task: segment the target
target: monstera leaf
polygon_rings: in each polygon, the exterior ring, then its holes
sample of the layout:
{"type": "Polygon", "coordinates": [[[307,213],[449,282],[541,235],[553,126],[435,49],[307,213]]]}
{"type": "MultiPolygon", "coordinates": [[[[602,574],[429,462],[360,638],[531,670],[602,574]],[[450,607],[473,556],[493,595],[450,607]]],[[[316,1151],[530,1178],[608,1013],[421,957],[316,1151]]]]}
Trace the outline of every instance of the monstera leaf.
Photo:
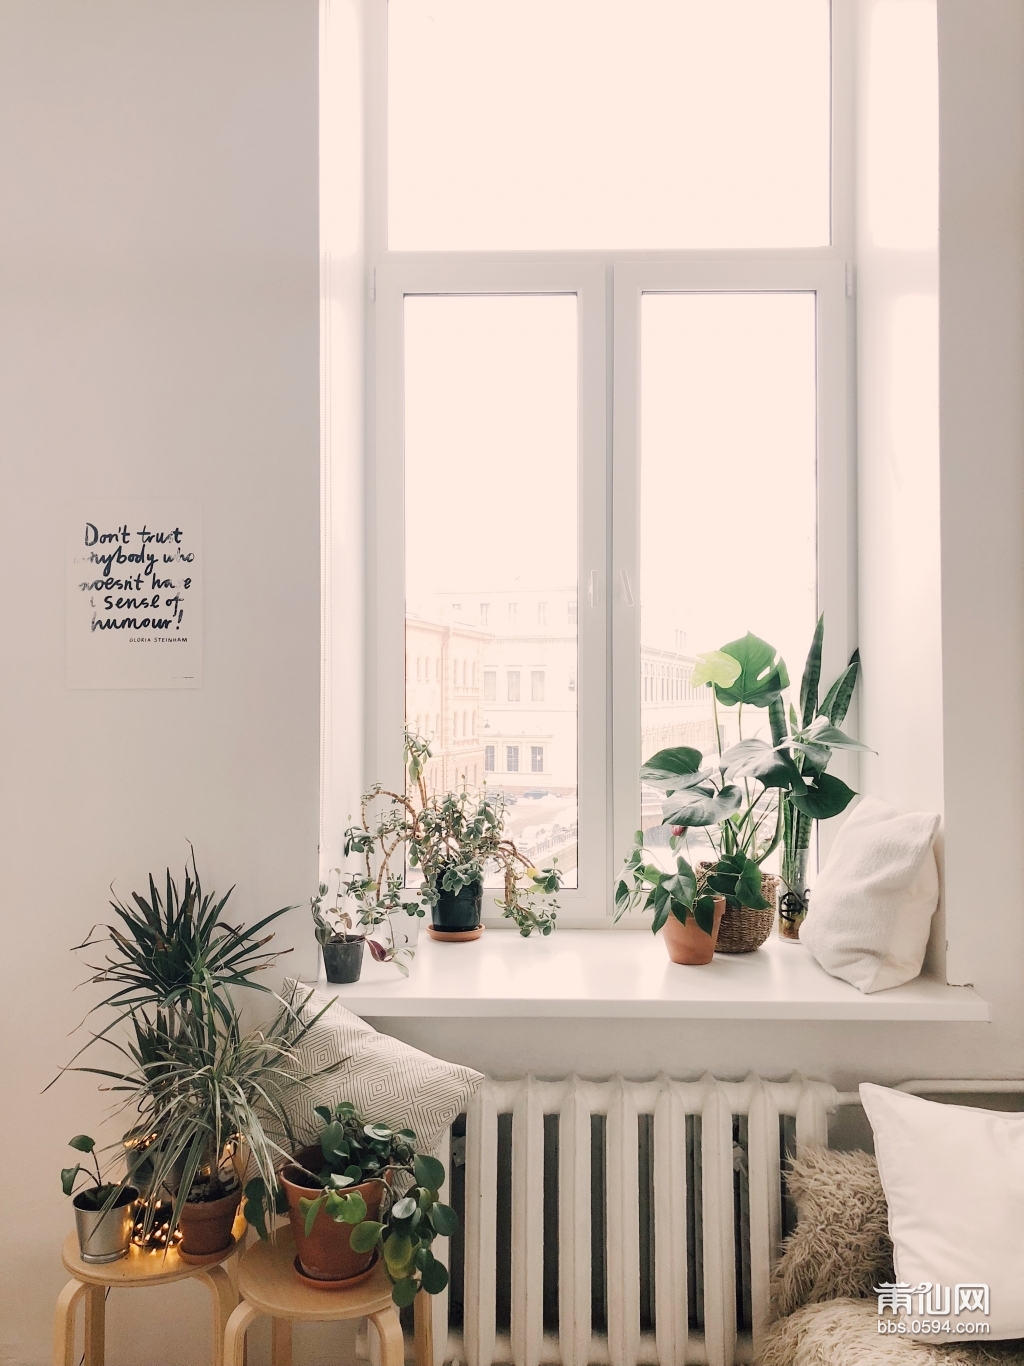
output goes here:
{"type": "Polygon", "coordinates": [[[856,794],[843,781],[832,775],[823,772],[815,775],[811,783],[805,785],[803,792],[793,792],[790,797],[793,806],[799,811],[815,820],[828,819],[843,812],[856,794]]]}
{"type": "Polygon", "coordinates": [[[691,686],[696,687],[712,684],[724,687],[730,687],[740,675],[741,666],[738,660],[722,651],[711,651],[698,655],[690,679],[691,686]]]}
{"type": "Polygon", "coordinates": [[[694,789],[685,795],[677,795],[663,804],[662,824],[676,826],[694,827],[715,825],[739,809],[743,801],[743,792],[738,786],[727,784],[716,792],[712,787],[694,789]]]}
{"type": "Polygon", "coordinates": [[[741,778],[754,778],[766,788],[800,789],[804,786],[800,771],[786,749],[769,746],[766,742],[754,738],[738,743],[723,754],[722,761],[730,781],[734,782],[741,778]]]}
{"type": "Polygon", "coordinates": [[[705,781],[708,775],[700,769],[703,757],[700,751],[689,747],[665,748],[651,757],[640,769],[640,779],[652,785],[674,790],[691,787],[705,781]]]}
{"type": "Polygon", "coordinates": [[[732,657],[740,666],[740,673],[730,686],[715,684],[716,697],[725,705],[745,704],[765,708],[789,686],[789,677],[785,664],[773,646],[748,632],[746,636],[722,647],[722,653],[732,657]]]}
{"type": "Polygon", "coordinates": [[[742,907],[758,910],[768,909],[769,904],[761,895],[761,868],[755,861],[739,853],[718,860],[707,880],[709,891],[725,896],[732,907],[742,907]]]}

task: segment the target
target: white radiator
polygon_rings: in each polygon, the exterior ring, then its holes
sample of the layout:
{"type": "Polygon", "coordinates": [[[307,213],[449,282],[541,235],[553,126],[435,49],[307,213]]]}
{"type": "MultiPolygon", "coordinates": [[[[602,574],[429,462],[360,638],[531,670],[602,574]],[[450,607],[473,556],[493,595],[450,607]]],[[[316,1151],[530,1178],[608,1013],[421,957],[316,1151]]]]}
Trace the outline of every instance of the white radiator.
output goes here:
{"type": "Polygon", "coordinates": [[[753,1076],[734,1084],[707,1076],[696,1082],[562,1079],[486,1080],[466,1117],[465,1140],[442,1143],[441,1156],[460,1165],[464,1155],[464,1273],[452,1285],[452,1301],[462,1300],[462,1326],[449,1321],[448,1294],[433,1301],[435,1366],[455,1359],[472,1366],[511,1363],[515,1366],[683,1366],[691,1361],[721,1366],[752,1359],[766,1324],[769,1277],[783,1233],[782,1165],[787,1147],[827,1142],[827,1116],[838,1100],[832,1086],[798,1079],[776,1084],[753,1076]],[[596,1244],[605,1269],[596,1293],[592,1270],[592,1217],[602,1221],[605,1237],[596,1244]],[[499,1249],[499,1190],[507,1190],[511,1189],[507,1254],[499,1249]],[[511,1173],[499,1170],[500,1131],[511,1115],[511,1173]],[[510,1261],[510,1293],[504,1294],[509,1326],[499,1325],[499,1269],[510,1261]],[[592,1150],[603,1154],[604,1182],[592,1181],[592,1150]],[[557,1260],[557,1315],[552,1316],[551,1268],[557,1260]],[[557,1164],[552,1158],[555,1123],[544,1116],[557,1116],[557,1164]],[[545,1261],[548,1267],[548,1325],[545,1329],[545,1261]],[[557,1217],[553,1212],[552,1177],[557,1188],[557,1217]],[[593,1314],[595,1292],[603,1312],[593,1314]]]}

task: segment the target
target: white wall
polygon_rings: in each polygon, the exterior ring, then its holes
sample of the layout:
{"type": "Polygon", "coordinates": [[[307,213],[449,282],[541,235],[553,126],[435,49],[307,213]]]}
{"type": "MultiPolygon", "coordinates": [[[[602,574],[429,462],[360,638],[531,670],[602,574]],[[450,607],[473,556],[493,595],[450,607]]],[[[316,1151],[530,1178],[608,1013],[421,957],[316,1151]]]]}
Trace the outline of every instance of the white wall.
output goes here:
{"type": "MultiPolygon", "coordinates": [[[[54,1299],[63,1279],[57,1253],[72,1217],[58,1185],[72,1133],[95,1132],[105,1107],[92,1079],[72,1078],[39,1095],[69,1051],[90,994],[70,994],[84,973],[68,951],[105,914],[110,880],[125,894],[169,861],[180,869],[191,837],[205,880],[223,891],[235,881],[237,910],[248,918],[309,896],[317,873],[319,692],[317,0],[6,0],[0,7],[0,522],[3,558],[0,825],[2,1072],[1,1360],[27,1366],[47,1361],[54,1299]],[[206,514],[205,685],[198,691],[67,691],[64,682],[64,586],[60,524],[64,499],[86,496],[194,497],[206,514]]],[[[110,1366],[208,1362],[208,1310],[201,1286],[110,1297],[110,1366]]],[[[297,966],[312,971],[314,960],[304,914],[279,939],[298,942],[297,966]]]]}
{"type": "MultiPolygon", "coordinates": [[[[66,951],[102,913],[111,877],[126,891],[150,868],[181,859],[190,835],[211,884],[238,882],[238,909],[249,915],[307,896],[316,871],[319,709],[316,114],[317,12],[312,0],[7,0],[0,8],[0,406],[3,669],[0,702],[3,1069],[0,1282],[4,1313],[0,1359],[29,1366],[48,1360],[52,1303],[62,1279],[55,1251],[70,1221],[57,1181],[68,1135],[95,1126],[103,1108],[91,1081],[72,1078],[40,1097],[89,998],[69,995],[82,973],[66,951]],[[63,679],[63,563],[45,533],[66,496],[169,494],[202,498],[207,538],[205,685],[199,692],[67,693],[63,679]],[[244,568],[253,544],[266,547],[255,571],[244,568]]],[[[394,1032],[496,1072],[742,1074],[752,1067],[777,1077],[798,1069],[848,1086],[865,1077],[1022,1075],[1024,918],[1021,914],[1022,744],[1021,461],[1024,432],[1024,9],[1017,0],[939,0],[942,218],[941,300],[942,704],[949,921],[958,945],[949,962],[994,1004],[992,1025],[830,1026],[652,1023],[562,1025],[393,1022],[394,1032]]],[[[197,1286],[111,1297],[111,1366],[186,1365],[205,1359],[206,1304],[197,1286]]],[[[934,777],[932,725],[906,749],[934,777]]],[[[313,970],[305,918],[295,913],[296,967],[313,970]]],[[[914,729],[917,699],[900,694],[899,727],[914,729]]],[[[354,255],[345,278],[360,284],[354,255]]]]}

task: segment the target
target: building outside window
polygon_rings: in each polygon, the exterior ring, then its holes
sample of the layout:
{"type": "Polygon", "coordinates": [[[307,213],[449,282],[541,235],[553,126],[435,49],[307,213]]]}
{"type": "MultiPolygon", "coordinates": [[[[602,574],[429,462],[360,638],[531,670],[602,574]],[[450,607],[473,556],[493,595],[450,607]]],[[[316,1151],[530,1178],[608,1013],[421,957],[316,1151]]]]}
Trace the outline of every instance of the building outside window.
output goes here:
{"type": "Polygon", "coordinates": [[[534,773],[542,773],[544,769],[544,750],[542,746],[531,746],[531,771],[534,773]]]}
{"type": "Polygon", "coordinates": [[[485,669],[483,672],[483,700],[492,702],[496,700],[496,671],[485,669]]]}
{"type": "Polygon", "coordinates": [[[538,625],[546,625],[547,611],[547,602],[539,602],[537,605],[537,619],[538,625]]]}
{"type": "Polygon", "coordinates": [[[535,670],[531,672],[531,700],[534,702],[543,702],[545,691],[545,676],[544,671],[535,670]]]}
{"type": "Polygon", "coordinates": [[[484,750],[484,768],[485,772],[491,772],[495,771],[495,745],[485,745],[484,750]]]}
{"type": "Polygon", "coordinates": [[[483,602],[479,605],[480,619],[480,625],[483,627],[487,627],[489,618],[489,603],[483,602]]]}
{"type": "Polygon", "coordinates": [[[508,605],[508,621],[510,627],[515,627],[518,623],[518,608],[519,606],[517,602],[510,602],[508,605]]]}
{"type": "Polygon", "coordinates": [[[510,702],[520,702],[520,672],[517,670],[509,670],[507,673],[507,700],[510,702]]]}
{"type": "Polygon", "coordinates": [[[519,745],[510,745],[506,747],[506,770],[511,773],[519,771],[519,745]]]}

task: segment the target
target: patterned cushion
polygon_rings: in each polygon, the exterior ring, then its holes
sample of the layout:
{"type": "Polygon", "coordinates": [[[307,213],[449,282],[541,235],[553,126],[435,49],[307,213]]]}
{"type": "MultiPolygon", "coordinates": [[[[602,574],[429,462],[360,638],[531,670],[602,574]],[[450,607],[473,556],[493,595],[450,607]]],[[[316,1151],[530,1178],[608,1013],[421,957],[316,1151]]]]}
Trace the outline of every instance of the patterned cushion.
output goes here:
{"type": "Polygon", "coordinates": [[[329,987],[312,990],[292,979],[285,979],[284,996],[295,1000],[302,1020],[312,1019],[326,1004],[327,1010],[296,1048],[298,1067],[303,1075],[320,1073],[338,1062],[343,1064],[299,1090],[289,1106],[299,1142],[311,1142],[323,1125],[313,1111],[316,1105],[333,1106],[343,1100],[351,1101],[368,1121],[380,1121],[395,1129],[407,1126],[416,1133],[420,1151],[433,1152],[446,1129],[464,1109],[484,1078],[472,1069],[435,1058],[375,1029],[341,1005],[329,987]]]}

